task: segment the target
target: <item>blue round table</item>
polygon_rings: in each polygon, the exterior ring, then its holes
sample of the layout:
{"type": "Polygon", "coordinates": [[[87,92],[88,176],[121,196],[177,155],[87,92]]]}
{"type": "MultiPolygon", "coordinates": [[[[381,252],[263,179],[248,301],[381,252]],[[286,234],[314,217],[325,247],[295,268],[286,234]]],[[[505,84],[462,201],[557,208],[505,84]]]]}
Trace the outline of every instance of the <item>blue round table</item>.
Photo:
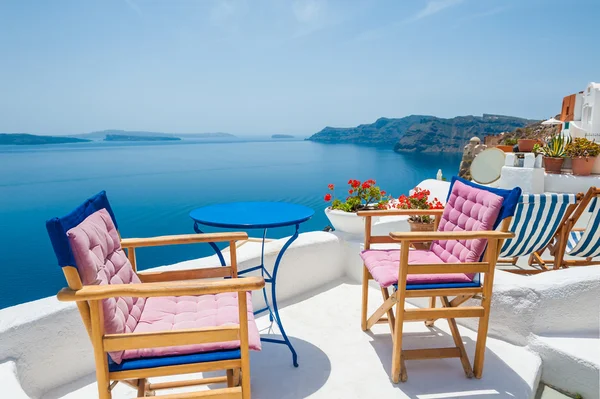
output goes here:
{"type": "MultiPolygon", "coordinates": [[[[194,229],[196,233],[203,233],[199,225],[222,228],[235,229],[263,229],[260,265],[238,272],[238,276],[254,271],[259,270],[267,283],[271,285],[271,293],[272,307],[269,303],[265,286],[263,293],[266,307],[253,312],[259,314],[268,311],[271,322],[275,321],[279,328],[283,339],[261,338],[264,342],[284,344],[288,346],[292,354],[294,367],[298,367],[297,354],[284,330],[279,314],[276,296],[276,278],[280,262],[286,250],[298,236],[300,224],[310,219],[315,214],[312,209],[301,205],[279,202],[237,202],[211,205],[195,209],[189,213],[194,222],[194,229]],[[286,242],[278,254],[271,274],[264,266],[264,249],[267,229],[294,226],[296,231],[286,242]]],[[[222,266],[226,265],[223,255],[215,243],[209,243],[215,251],[222,266]]]]}

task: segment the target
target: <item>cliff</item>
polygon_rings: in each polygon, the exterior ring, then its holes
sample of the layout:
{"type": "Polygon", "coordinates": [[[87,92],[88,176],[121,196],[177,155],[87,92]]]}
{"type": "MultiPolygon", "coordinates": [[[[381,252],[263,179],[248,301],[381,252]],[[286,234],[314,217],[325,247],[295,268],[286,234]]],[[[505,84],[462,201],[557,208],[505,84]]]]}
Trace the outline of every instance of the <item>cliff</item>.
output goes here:
{"type": "Polygon", "coordinates": [[[483,116],[460,116],[452,118],[440,118],[432,116],[413,115],[402,118],[380,118],[375,123],[362,125],[352,128],[339,128],[327,127],[306,140],[330,143],[349,143],[388,146],[392,146],[396,152],[446,152],[450,153],[461,152],[463,147],[472,136],[478,136],[482,138],[488,135],[495,135],[503,132],[512,131],[519,127],[523,127],[532,122],[526,119],[508,116],[484,114],[483,116]]]}
{"type": "Polygon", "coordinates": [[[90,140],[69,137],[47,136],[18,133],[13,134],[11,133],[0,133],[0,145],[31,145],[54,144],[70,143],[89,142],[90,140]]]}

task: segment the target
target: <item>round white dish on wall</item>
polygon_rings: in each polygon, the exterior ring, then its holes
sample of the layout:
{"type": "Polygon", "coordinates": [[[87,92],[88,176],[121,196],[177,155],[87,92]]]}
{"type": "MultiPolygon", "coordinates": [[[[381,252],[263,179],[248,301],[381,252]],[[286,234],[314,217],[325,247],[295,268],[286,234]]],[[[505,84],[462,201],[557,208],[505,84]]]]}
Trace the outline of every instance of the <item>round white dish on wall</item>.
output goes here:
{"type": "Polygon", "coordinates": [[[497,148],[491,148],[485,150],[478,154],[472,162],[470,169],[472,179],[476,182],[482,184],[489,184],[494,182],[500,178],[502,169],[505,163],[505,152],[497,148]]]}

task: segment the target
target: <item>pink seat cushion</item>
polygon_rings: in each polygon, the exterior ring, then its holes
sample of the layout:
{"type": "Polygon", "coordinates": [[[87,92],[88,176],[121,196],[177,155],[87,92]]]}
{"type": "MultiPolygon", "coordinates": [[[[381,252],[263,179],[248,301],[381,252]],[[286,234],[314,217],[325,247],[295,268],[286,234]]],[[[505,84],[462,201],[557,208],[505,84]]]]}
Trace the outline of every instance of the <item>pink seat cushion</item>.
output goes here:
{"type": "MultiPolygon", "coordinates": [[[[112,298],[103,300],[104,324],[105,334],[111,334],[150,331],[165,331],[204,327],[215,327],[227,325],[239,324],[237,293],[224,293],[215,295],[153,298],[112,298]]],[[[108,212],[103,209],[88,216],[82,223],[66,232],[83,285],[127,284],[140,282],[120,244],[120,238],[108,212]]],[[[110,357],[119,365],[123,359],[154,356],[186,354],[222,349],[231,349],[239,347],[239,341],[232,342],[127,351],[109,352],[110,357]]],[[[248,297],[249,340],[251,349],[260,350],[260,338],[254,319],[250,294],[248,297]]]]}
{"type": "MultiPolygon", "coordinates": [[[[214,295],[175,297],[162,297],[148,298],[140,319],[134,331],[135,333],[180,330],[207,327],[217,327],[239,324],[239,317],[237,293],[223,293],[214,295]]],[[[226,349],[235,349],[240,347],[239,341],[221,342],[173,347],[130,350],[125,351],[123,359],[172,355],[180,355],[226,349]]],[[[261,350],[261,345],[259,332],[254,319],[251,297],[251,293],[247,293],[247,306],[249,326],[249,347],[253,350],[261,350]]]]}
{"type": "MultiPolygon", "coordinates": [[[[398,280],[400,254],[400,250],[366,250],[361,253],[361,258],[374,279],[384,288],[397,284],[398,280]]],[[[472,282],[472,277],[462,273],[454,273],[452,274],[411,274],[407,275],[407,285],[416,284],[464,283],[472,282]]],[[[416,250],[409,251],[409,264],[440,263],[445,263],[437,255],[430,251],[416,250]]]]}

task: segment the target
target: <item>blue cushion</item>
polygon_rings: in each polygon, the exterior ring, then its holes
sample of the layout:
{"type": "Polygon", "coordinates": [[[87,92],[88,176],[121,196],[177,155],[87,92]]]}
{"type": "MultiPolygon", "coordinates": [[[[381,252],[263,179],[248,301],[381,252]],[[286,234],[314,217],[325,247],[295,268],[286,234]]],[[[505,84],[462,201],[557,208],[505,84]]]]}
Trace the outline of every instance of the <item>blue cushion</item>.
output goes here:
{"type": "Polygon", "coordinates": [[[75,266],[75,262],[68,239],[66,234],[68,230],[78,225],[90,215],[102,209],[106,209],[110,215],[115,226],[118,230],[118,226],[113,212],[106,195],[106,191],[101,192],[90,198],[66,216],[51,219],[46,222],[46,226],[58,263],[61,267],[70,266],[75,266]]]}
{"type": "Polygon", "coordinates": [[[428,284],[412,284],[406,286],[406,290],[434,289],[455,288],[478,287],[480,287],[480,281],[472,281],[474,282],[452,283],[428,284]]]}
{"type": "Polygon", "coordinates": [[[456,181],[459,181],[467,185],[478,189],[487,191],[502,197],[504,199],[500,211],[499,215],[494,225],[495,230],[505,218],[513,216],[522,193],[521,187],[516,187],[510,190],[489,187],[480,185],[456,176],[455,175],[452,179],[450,188],[448,194],[448,199],[452,191],[453,186],[456,181]]]}
{"type": "Polygon", "coordinates": [[[134,370],[178,365],[211,362],[226,360],[241,359],[241,349],[235,349],[233,350],[226,350],[184,355],[133,359],[127,360],[123,360],[121,364],[114,363],[109,356],[109,371],[114,372],[130,370],[134,370]]]}

